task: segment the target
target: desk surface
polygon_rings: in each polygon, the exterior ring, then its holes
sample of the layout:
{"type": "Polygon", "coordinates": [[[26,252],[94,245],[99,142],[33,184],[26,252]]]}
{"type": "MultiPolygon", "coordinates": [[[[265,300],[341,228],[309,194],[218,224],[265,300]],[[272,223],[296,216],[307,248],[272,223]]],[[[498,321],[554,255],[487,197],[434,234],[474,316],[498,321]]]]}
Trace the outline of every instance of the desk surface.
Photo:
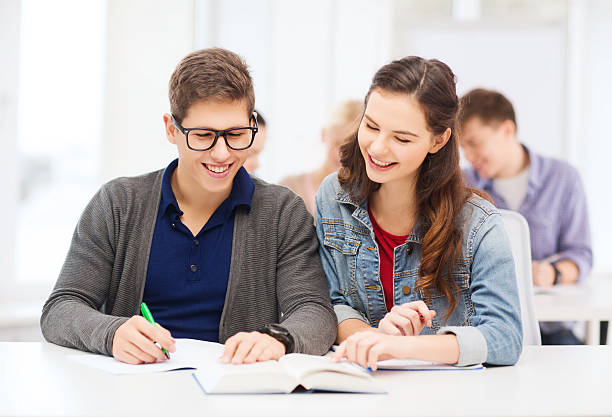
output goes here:
{"type": "Polygon", "coordinates": [[[538,320],[543,321],[576,321],[599,320],[608,320],[612,319],[612,279],[599,279],[579,285],[560,285],[547,289],[537,289],[534,300],[538,320]]]}
{"type": "Polygon", "coordinates": [[[75,351],[44,343],[5,343],[0,343],[0,416],[224,416],[403,416],[591,416],[612,415],[612,346],[566,346],[526,347],[518,364],[512,367],[489,368],[483,371],[407,372],[378,372],[375,377],[390,392],[384,395],[336,394],[226,395],[207,395],[202,392],[188,371],[141,375],[114,376],[70,361],[65,356],[75,351]]]}

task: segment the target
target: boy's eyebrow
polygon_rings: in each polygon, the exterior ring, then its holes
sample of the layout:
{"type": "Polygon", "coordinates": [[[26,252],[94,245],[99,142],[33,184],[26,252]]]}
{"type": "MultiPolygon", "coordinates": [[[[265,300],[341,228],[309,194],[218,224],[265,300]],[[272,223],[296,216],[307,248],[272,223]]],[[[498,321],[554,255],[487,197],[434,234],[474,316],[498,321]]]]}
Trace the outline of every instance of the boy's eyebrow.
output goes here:
{"type": "Polygon", "coordinates": [[[203,129],[220,131],[224,130],[240,128],[252,127],[254,126],[249,126],[249,125],[248,121],[247,124],[242,124],[229,127],[228,127],[224,129],[217,129],[213,127],[197,126],[189,129],[203,129]]]}
{"type": "MultiPolygon", "coordinates": [[[[410,131],[406,131],[394,130],[393,133],[402,134],[413,136],[418,138],[420,136],[410,131]]],[[[378,125],[371,117],[366,114],[363,116],[369,121],[374,124],[378,126],[378,125]]]]}

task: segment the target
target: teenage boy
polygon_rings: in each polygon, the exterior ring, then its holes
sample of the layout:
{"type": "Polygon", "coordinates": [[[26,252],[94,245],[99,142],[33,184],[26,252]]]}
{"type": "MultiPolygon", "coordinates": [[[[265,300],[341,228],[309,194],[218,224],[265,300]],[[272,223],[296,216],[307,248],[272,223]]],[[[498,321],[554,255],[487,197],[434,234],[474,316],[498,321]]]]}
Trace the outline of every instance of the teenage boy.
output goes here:
{"type": "MultiPolygon", "coordinates": [[[[497,207],[518,211],[525,217],[530,227],[533,277],[534,284],[541,287],[578,282],[587,277],[592,266],[592,256],[586,196],[578,172],[566,162],[537,155],[517,140],[517,128],[513,106],[508,99],[498,92],[475,88],[461,98],[459,117],[459,141],[465,156],[472,166],[465,173],[468,183],[489,193],[497,207]]],[[[581,344],[572,331],[573,323],[541,322],[540,326],[543,344],[581,344]]]]}
{"type": "Polygon", "coordinates": [[[54,289],[43,308],[41,326],[44,337],[53,343],[108,355],[129,363],[147,363],[165,359],[165,355],[155,342],[170,352],[175,352],[174,336],[226,343],[222,361],[234,363],[247,363],[278,358],[288,352],[324,354],[336,338],[336,319],[329,298],[312,219],[301,198],[282,187],[268,184],[250,176],[242,166],[257,132],[252,81],[246,65],[237,54],[216,48],[192,52],[179,63],[170,79],[169,94],[171,113],[163,116],[167,139],[178,148],[178,157],[163,170],[131,178],[118,178],[104,185],[89,203],[77,225],[66,260],[54,289]],[[154,326],[138,314],[142,300],[147,303],[158,325],[154,326]]]}

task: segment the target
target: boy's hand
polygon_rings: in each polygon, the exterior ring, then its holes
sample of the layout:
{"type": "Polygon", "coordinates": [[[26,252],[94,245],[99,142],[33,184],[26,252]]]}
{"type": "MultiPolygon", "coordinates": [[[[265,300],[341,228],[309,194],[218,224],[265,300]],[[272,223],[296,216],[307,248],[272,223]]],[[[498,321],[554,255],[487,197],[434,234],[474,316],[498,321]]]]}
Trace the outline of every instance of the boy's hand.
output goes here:
{"type": "Polygon", "coordinates": [[[162,351],[155,343],[156,342],[170,352],[176,352],[175,342],[169,331],[158,324],[154,325],[150,323],[142,316],[133,316],[119,327],[114,334],[112,352],[114,358],[122,362],[132,364],[153,363],[158,361],[162,361],[167,359],[165,355],[162,351]]]}
{"type": "Polygon", "coordinates": [[[225,344],[225,349],[221,359],[223,363],[230,363],[234,364],[251,363],[270,360],[277,360],[285,354],[285,345],[271,336],[255,331],[251,332],[241,332],[236,334],[228,339],[225,344]]]}
{"type": "Polygon", "coordinates": [[[536,286],[545,288],[553,286],[555,275],[555,271],[551,264],[547,262],[537,261],[532,261],[532,272],[533,282],[536,286]]]}

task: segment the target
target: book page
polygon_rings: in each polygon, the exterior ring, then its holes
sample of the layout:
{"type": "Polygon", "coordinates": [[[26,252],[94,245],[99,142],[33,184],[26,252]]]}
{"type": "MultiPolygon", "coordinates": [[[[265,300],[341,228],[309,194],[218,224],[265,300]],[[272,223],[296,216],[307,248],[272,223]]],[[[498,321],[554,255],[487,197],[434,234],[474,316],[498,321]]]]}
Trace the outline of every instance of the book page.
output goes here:
{"type": "Polygon", "coordinates": [[[251,364],[242,364],[238,365],[228,364],[224,364],[219,361],[212,362],[208,362],[199,367],[194,376],[204,391],[211,394],[221,393],[225,394],[230,393],[287,393],[292,391],[298,384],[297,380],[292,376],[286,373],[278,361],[270,360],[272,361],[259,362],[251,364]]]}
{"type": "Polygon", "coordinates": [[[371,375],[362,368],[349,362],[332,362],[331,357],[292,353],[282,357],[279,361],[287,373],[292,375],[299,380],[309,374],[324,371],[330,371],[353,375],[357,377],[367,378],[371,375]]]}
{"type": "Polygon", "coordinates": [[[416,371],[420,371],[449,370],[453,371],[470,370],[475,370],[484,369],[483,364],[478,364],[470,366],[461,367],[437,362],[424,361],[413,359],[391,359],[389,360],[381,361],[377,362],[378,370],[393,370],[416,371]]]}
{"type": "Polygon", "coordinates": [[[290,354],[281,358],[279,362],[287,372],[299,380],[300,384],[307,389],[342,392],[381,393],[386,392],[372,377],[370,372],[357,365],[346,361],[338,362],[333,362],[330,357],[325,357],[301,354],[290,354]]]}
{"type": "Polygon", "coordinates": [[[84,365],[117,375],[130,374],[137,374],[161,372],[185,368],[197,368],[205,363],[218,360],[223,352],[224,346],[218,343],[189,339],[176,339],[176,352],[170,354],[171,359],[150,364],[142,364],[136,365],[124,363],[117,360],[113,357],[90,353],[83,353],[66,356],[68,359],[78,363],[84,365]]]}

